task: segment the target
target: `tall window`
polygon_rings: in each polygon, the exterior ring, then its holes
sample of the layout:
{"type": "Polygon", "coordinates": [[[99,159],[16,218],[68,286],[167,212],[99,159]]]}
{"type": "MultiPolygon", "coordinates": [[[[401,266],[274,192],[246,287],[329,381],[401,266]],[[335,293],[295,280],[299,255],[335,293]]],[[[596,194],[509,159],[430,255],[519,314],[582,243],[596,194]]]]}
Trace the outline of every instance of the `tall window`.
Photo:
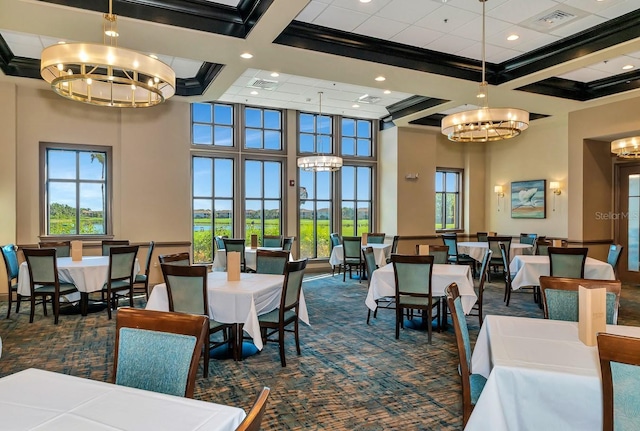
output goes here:
{"type": "Polygon", "coordinates": [[[345,156],[371,157],[373,155],[372,132],[372,123],[370,120],[366,120],[347,118],[343,118],[341,131],[342,135],[342,155],[345,156]]]}
{"type": "Polygon", "coordinates": [[[260,246],[264,235],[280,235],[282,231],[282,221],[281,217],[282,209],[282,195],[281,191],[282,185],[282,163],[278,161],[245,160],[245,237],[249,243],[252,234],[258,235],[260,246]]]}
{"type": "Polygon", "coordinates": [[[342,171],[342,236],[359,236],[366,232],[370,232],[369,225],[370,217],[372,206],[371,194],[372,184],[372,168],[367,166],[343,166],[342,171]]]}
{"type": "Polygon", "coordinates": [[[279,110],[245,107],[245,148],[249,149],[282,150],[282,115],[279,110]]]}
{"type": "Polygon", "coordinates": [[[332,224],[331,222],[333,206],[332,197],[332,174],[328,172],[312,172],[300,170],[300,199],[299,222],[300,244],[300,258],[330,257],[330,243],[329,236],[332,224]]]}
{"type": "Polygon", "coordinates": [[[44,226],[43,233],[47,235],[104,235],[109,233],[108,206],[110,199],[110,181],[111,149],[107,147],[100,147],[48,144],[42,143],[41,148],[41,171],[44,177],[44,226]]]}
{"type": "Polygon", "coordinates": [[[436,185],[436,199],[435,230],[452,230],[461,228],[461,196],[460,192],[462,181],[462,171],[453,169],[437,169],[435,181],[436,185]]]}
{"type": "Polygon", "coordinates": [[[208,157],[194,156],[192,160],[193,196],[193,262],[212,262],[214,255],[214,236],[224,236],[233,237],[233,198],[234,170],[233,159],[229,158],[208,157]]]}
{"type": "Polygon", "coordinates": [[[195,145],[209,145],[221,147],[234,147],[234,123],[233,106],[224,104],[196,103],[192,105],[192,143],[195,145]]]}

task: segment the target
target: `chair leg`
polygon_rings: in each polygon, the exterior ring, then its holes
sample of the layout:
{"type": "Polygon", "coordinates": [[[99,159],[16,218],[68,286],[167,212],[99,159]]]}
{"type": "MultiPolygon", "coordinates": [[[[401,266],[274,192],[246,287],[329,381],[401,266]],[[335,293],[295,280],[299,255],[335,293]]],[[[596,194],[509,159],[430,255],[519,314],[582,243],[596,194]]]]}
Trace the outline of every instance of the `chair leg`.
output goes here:
{"type": "Polygon", "coordinates": [[[22,299],[22,295],[18,294],[17,295],[16,310],[16,314],[20,312],[19,311],[22,299]]]}
{"type": "Polygon", "coordinates": [[[397,303],[396,308],[396,317],[395,334],[395,338],[399,340],[399,331],[403,316],[403,310],[397,303]]]}
{"type": "Polygon", "coordinates": [[[204,353],[203,357],[204,361],[203,368],[203,377],[208,378],[208,374],[210,355],[210,339],[211,335],[212,334],[208,333],[206,341],[203,347],[204,347],[204,353]]]}
{"type": "Polygon", "coordinates": [[[279,334],[279,338],[278,343],[279,341],[279,347],[281,362],[282,367],[286,367],[285,353],[284,346],[284,326],[280,325],[278,330],[279,334]]]}
{"type": "Polygon", "coordinates": [[[30,298],[31,305],[30,310],[30,318],[29,322],[33,324],[35,309],[36,304],[35,300],[35,296],[33,293],[30,298]]]}
{"type": "Polygon", "coordinates": [[[59,294],[55,293],[52,298],[53,304],[52,304],[54,315],[54,324],[56,325],[58,324],[59,316],[59,309],[60,305],[59,298],[59,294]]]}
{"type": "Polygon", "coordinates": [[[107,292],[106,302],[107,304],[108,320],[111,320],[112,318],[112,299],[109,294],[109,292],[107,292]]]}
{"type": "Polygon", "coordinates": [[[43,312],[44,316],[45,316],[49,315],[47,313],[46,300],[46,296],[42,296],[42,300],[43,312]]]}
{"type": "Polygon", "coordinates": [[[129,299],[130,307],[132,308],[134,307],[133,294],[133,285],[131,285],[129,292],[129,299]]]}
{"type": "Polygon", "coordinates": [[[428,339],[428,344],[432,344],[432,311],[430,308],[428,311],[427,321],[428,339]]]}
{"type": "Polygon", "coordinates": [[[8,306],[6,319],[9,319],[11,311],[12,302],[13,292],[10,288],[8,294],[8,306]]]}
{"type": "Polygon", "coordinates": [[[343,273],[343,282],[346,282],[346,277],[347,269],[346,265],[345,265],[343,273]]]}
{"type": "Polygon", "coordinates": [[[368,326],[370,322],[371,311],[369,308],[367,318],[366,324],[367,323],[368,326]]]}
{"type": "Polygon", "coordinates": [[[297,317],[294,323],[294,334],[297,352],[298,355],[301,355],[300,343],[299,342],[299,320],[297,317]]]}

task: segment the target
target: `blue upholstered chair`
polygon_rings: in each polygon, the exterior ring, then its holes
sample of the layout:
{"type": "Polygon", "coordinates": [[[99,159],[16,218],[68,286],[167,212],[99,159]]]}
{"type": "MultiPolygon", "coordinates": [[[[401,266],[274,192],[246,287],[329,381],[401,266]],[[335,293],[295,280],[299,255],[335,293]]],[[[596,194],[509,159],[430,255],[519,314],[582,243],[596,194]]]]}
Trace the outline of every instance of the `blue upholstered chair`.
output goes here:
{"type": "Polygon", "coordinates": [[[281,235],[264,235],[263,237],[262,246],[264,247],[277,248],[282,247],[283,240],[283,236],[281,235]]]}
{"type": "MultiPolygon", "coordinates": [[[[337,233],[330,233],[331,251],[335,247],[342,244],[341,243],[342,241],[339,234],[337,233]]],[[[337,265],[338,271],[339,275],[341,271],[343,266],[344,265],[341,264],[337,265]]],[[[334,276],[336,267],[334,267],[336,266],[332,267],[332,276],[333,274],[334,276]]]]}
{"type": "Polygon", "coordinates": [[[488,232],[477,232],[476,235],[477,241],[480,242],[487,242],[488,240],[488,232]]]}
{"type": "Polygon", "coordinates": [[[179,253],[160,255],[158,257],[160,264],[169,264],[179,266],[190,266],[190,256],[189,252],[181,252],[179,253]]]}
{"type": "Polygon", "coordinates": [[[135,275],[134,271],[136,258],[139,246],[118,246],[109,248],[109,268],[107,281],[102,288],[102,292],[107,301],[108,318],[112,319],[112,309],[117,309],[118,303],[121,296],[118,292],[128,292],[129,302],[129,306],[133,308],[133,284],[135,281],[135,275]]]}
{"type": "Polygon", "coordinates": [[[439,298],[434,299],[432,295],[432,280],[433,256],[419,256],[394,254],[391,258],[394,270],[395,284],[396,317],[395,334],[395,338],[399,339],[399,331],[400,327],[404,327],[404,310],[420,310],[427,325],[428,337],[428,343],[431,344],[432,332],[432,311],[436,308],[438,321],[440,321],[439,306],[439,298]]]}
{"type": "Polygon", "coordinates": [[[230,252],[240,252],[240,261],[241,271],[246,273],[247,267],[246,269],[245,250],[246,248],[245,243],[245,239],[239,239],[223,238],[224,248],[227,254],[230,252]]]}
{"type": "Polygon", "coordinates": [[[349,237],[345,236],[342,238],[343,250],[343,263],[342,265],[344,270],[343,277],[343,281],[346,281],[346,272],[349,271],[350,278],[352,278],[352,269],[356,269],[361,280],[364,267],[362,256],[362,252],[361,237],[349,237]]]}
{"type": "Polygon", "coordinates": [[[201,351],[208,332],[208,317],[200,315],[136,309],[122,308],[117,315],[113,377],[115,384],[178,396],[193,398],[195,378],[201,351]]]}
{"type": "Polygon", "coordinates": [[[30,323],[33,322],[36,303],[36,299],[40,298],[42,302],[44,315],[47,315],[46,303],[48,298],[51,300],[54,313],[54,323],[58,324],[60,304],[60,296],[69,294],[77,291],[76,286],[71,283],[61,283],[59,280],[56,258],[56,250],[53,248],[46,248],[42,249],[23,249],[23,253],[25,257],[29,270],[30,284],[30,300],[31,304],[30,317],[30,323]]]}
{"type": "Polygon", "coordinates": [[[484,376],[472,373],[471,364],[471,349],[469,333],[457,285],[453,283],[447,287],[445,291],[447,298],[448,307],[451,311],[458,349],[459,363],[459,371],[461,378],[463,402],[463,427],[466,425],[473,409],[478,400],[487,380],[484,376]]]}
{"type": "Polygon", "coordinates": [[[538,255],[544,256],[548,256],[548,248],[552,245],[551,241],[544,239],[537,238],[535,245],[535,254],[538,255]]]}
{"type": "Polygon", "coordinates": [[[256,252],[256,272],[263,274],[274,274],[281,275],[285,273],[286,264],[289,260],[289,251],[280,251],[262,250],[258,249],[256,252]]]}
{"type": "Polygon", "coordinates": [[[443,245],[442,246],[434,245],[429,246],[429,255],[434,256],[434,264],[448,264],[448,247],[443,245]]]}
{"type": "Polygon", "coordinates": [[[584,278],[584,268],[588,252],[588,248],[575,248],[553,247],[548,248],[550,267],[550,276],[555,277],[584,278]]]}
{"type": "Polygon", "coordinates": [[[39,243],[39,248],[55,248],[57,253],[56,254],[56,258],[65,257],[70,257],[71,249],[71,241],[43,241],[39,243]]]}
{"type": "MultiPolygon", "coordinates": [[[[373,275],[373,274],[378,267],[376,263],[374,251],[372,247],[365,247],[362,252],[363,252],[365,267],[367,274],[368,278],[368,282],[370,285],[373,275]]],[[[383,297],[375,300],[377,307],[373,315],[374,318],[377,318],[377,312],[379,308],[388,309],[395,309],[395,297],[383,297]]],[[[371,311],[369,308],[367,318],[367,325],[370,321],[371,311]]]]}
{"type": "Polygon", "coordinates": [[[293,244],[295,240],[295,237],[285,237],[283,238],[282,247],[283,251],[289,251],[289,253],[292,249],[293,244]]]}
{"type": "Polygon", "coordinates": [[[631,337],[600,332],[597,336],[597,342],[601,368],[603,400],[603,431],[640,430],[640,401],[638,391],[640,384],[640,339],[631,337]]]}
{"type": "Polygon", "coordinates": [[[368,233],[367,236],[367,244],[383,244],[385,239],[386,234],[384,233],[368,233]]]}
{"type": "Polygon", "coordinates": [[[150,241],[145,262],[144,274],[136,274],[134,282],[134,291],[136,286],[143,288],[147,299],[148,299],[149,295],[149,290],[148,288],[149,280],[150,264],[155,245],[155,241],[150,241]]]}
{"type": "MultiPolygon", "coordinates": [[[[488,236],[488,247],[492,252],[492,257],[490,263],[490,268],[494,268],[494,272],[499,268],[508,271],[508,266],[511,261],[510,251],[512,239],[512,237],[508,236],[488,236]],[[504,263],[500,249],[500,243],[505,244],[507,268],[504,263]]],[[[489,280],[491,280],[491,270],[489,273],[489,280]]]]}
{"type": "MultiPolygon", "coordinates": [[[[209,308],[207,285],[207,268],[203,266],[182,266],[163,263],[161,267],[165,281],[169,306],[169,311],[174,312],[185,313],[208,316],[209,308]]],[[[209,318],[208,329],[208,336],[204,343],[204,365],[203,373],[204,377],[208,377],[210,350],[226,343],[231,339],[229,332],[233,329],[233,325],[220,323],[209,318]],[[223,332],[223,342],[212,341],[211,336],[218,332],[223,332]]],[[[232,343],[229,350],[235,353],[232,343]]]]}
{"type": "Polygon", "coordinates": [[[401,237],[397,235],[393,237],[392,244],[390,251],[390,254],[386,261],[387,264],[391,263],[391,258],[390,256],[397,253],[397,249],[400,238],[401,237]]]}
{"type": "Polygon", "coordinates": [[[13,292],[16,292],[17,297],[16,300],[16,312],[18,314],[21,300],[21,295],[17,294],[19,267],[17,256],[17,247],[13,244],[9,244],[1,247],[2,254],[7,274],[8,290],[8,299],[7,320],[10,316],[13,297],[13,292]],[[17,281],[13,284],[13,280],[17,281]]]}
{"type": "Polygon", "coordinates": [[[607,256],[607,261],[612,267],[617,279],[617,269],[620,257],[623,250],[624,246],[617,244],[611,244],[609,247],[608,258],[607,256]]]}
{"type": "Polygon", "coordinates": [[[607,292],[606,297],[606,318],[607,324],[617,324],[617,320],[619,301],[621,290],[621,281],[617,280],[602,280],[540,276],[540,285],[542,293],[544,317],[553,320],[578,321],[579,300],[578,291],[580,286],[588,288],[606,288],[607,292]]]}
{"type": "Polygon", "coordinates": [[[215,236],[214,238],[216,246],[218,250],[223,250],[225,247],[224,243],[224,239],[228,237],[224,236],[215,236]]]}
{"type": "Polygon", "coordinates": [[[129,245],[129,240],[103,240],[102,243],[102,256],[109,256],[109,251],[112,247],[127,246],[129,245]]]}
{"type": "Polygon", "coordinates": [[[520,243],[523,244],[527,244],[532,246],[532,248],[523,250],[523,254],[533,254],[538,236],[537,234],[521,233],[520,236],[520,243]]]}
{"type": "Polygon", "coordinates": [[[258,317],[264,343],[270,342],[278,342],[282,368],[286,366],[285,352],[284,347],[284,332],[294,332],[297,354],[301,354],[299,339],[299,301],[304,273],[307,263],[307,259],[298,261],[287,262],[285,274],[279,307],[271,312],[261,315],[258,317]],[[291,324],[295,325],[293,330],[286,328],[291,324]],[[269,337],[277,336],[277,338],[271,338],[269,337]]]}
{"type": "Polygon", "coordinates": [[[467,254],[459,254],[457,247],[457,233],[447,233],[442,235],[443,242],[448,248],[448,259],[449,263],[456,264],[460,264],[467,265],[471,266],[472,272],[475,278],[475,267],[476,261],[467,254]]]}

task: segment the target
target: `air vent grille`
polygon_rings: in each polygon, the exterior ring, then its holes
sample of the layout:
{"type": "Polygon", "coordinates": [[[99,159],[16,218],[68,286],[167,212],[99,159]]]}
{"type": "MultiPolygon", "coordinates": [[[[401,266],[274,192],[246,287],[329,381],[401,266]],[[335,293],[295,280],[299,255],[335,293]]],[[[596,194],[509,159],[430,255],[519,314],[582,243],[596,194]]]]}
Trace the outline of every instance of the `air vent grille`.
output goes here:
{"type": "Polygon", "coordinates": [[[539,18],[535,22],[541,25],[549,28],[553,28],[557,26],[565,23],[577,17],[575,15],[570,13],[562,10],[556,10],[539,18]]]}
{"type": "Polygon", "coordinates": [[[265,90],[275,90],[278,86],[279,82],[277,81],[258,78],[254,78],[248,82],[247,87],[265,90]]]}
{"type": "Polygon", "coordinates": [[[381,99],[380,97],[372,96],[366,94],[358,98],[357,102],[361,103],[370,104],[374,104],[380,101],[381,99]]]}

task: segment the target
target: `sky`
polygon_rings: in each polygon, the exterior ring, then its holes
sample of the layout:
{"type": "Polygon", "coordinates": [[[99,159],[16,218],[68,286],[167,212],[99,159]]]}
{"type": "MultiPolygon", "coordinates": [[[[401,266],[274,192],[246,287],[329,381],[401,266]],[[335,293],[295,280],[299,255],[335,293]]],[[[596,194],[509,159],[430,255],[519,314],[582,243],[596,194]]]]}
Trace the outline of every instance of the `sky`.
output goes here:
{"type": "MultiPolygon", "coordinates": [[[[49,149],[47,166],[49,182],[48,194],[50,203],[59,203],[68,205],[75,208],[76,204],[76,189],[75,180],[99,180],[103,179],[102,165],[97,159],[91,160],[91,153],[54,149],[49,149]],[[63,180],[71,180],[74,182],[67,182],[63,180]]],[[[94,183],[80,183],[80,207],[100,211],[104,210],[102,188],[100,184],[94,183]]]]}

